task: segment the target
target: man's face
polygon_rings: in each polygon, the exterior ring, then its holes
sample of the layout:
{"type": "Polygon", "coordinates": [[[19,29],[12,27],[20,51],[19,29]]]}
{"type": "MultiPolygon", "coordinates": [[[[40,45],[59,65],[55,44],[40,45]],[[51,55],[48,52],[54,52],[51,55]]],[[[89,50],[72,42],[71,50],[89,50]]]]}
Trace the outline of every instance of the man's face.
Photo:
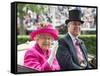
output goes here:
{"type": "Polygon", "coordinates": [[[78,36],[81,30],[81,22],[79,21],[70,21],[68,24],[68,32],[69,32],[74,36],[78,36]]]}

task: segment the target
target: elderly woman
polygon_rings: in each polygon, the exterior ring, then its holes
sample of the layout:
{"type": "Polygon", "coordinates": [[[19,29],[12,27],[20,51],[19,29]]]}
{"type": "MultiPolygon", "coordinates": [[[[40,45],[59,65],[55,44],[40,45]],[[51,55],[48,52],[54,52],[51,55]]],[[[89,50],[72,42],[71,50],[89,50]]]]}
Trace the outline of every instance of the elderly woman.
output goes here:
{"type": "Polygon", "coordinates": [[[38,71],[51,71],[60,70],[60,67],[57,60],[55,54],[56,56],[56,53],[58,46],[53,46],[53,47],[51,50],[50,48],[53,41],[58,39],[58,32],[57,30],[53,28],[51,24],[41,24],[39,28],[31,33],[30,35],[33,41],[34,39],[36,42],[36,43],[32,48],[28,49],[29,50],[25,53],[24,60],[24,65],[29,68],[34,69],[38,71]]]}

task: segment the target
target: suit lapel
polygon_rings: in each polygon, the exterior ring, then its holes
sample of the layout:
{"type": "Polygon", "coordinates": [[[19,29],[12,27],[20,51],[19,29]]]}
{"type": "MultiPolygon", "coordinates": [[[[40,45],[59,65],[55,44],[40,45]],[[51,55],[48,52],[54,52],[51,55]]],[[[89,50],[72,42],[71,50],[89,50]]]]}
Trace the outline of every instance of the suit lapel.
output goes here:
{"type": "Polygon", "coordinates": [[[72,58],[74,61],[75,62],[78,64],[79,64],[78,61],[77,55],[75,51],[76,51],[71,38],[68,33],[64,38],[64,39],[67,44],[67,46],[69,50],[68,50],[71,54],[72,58]]]}
{"type": "Polygon", "coordinates": [[[86,53],[86,49],[84,45],[84,42],[81,40],[80,39],[81,45],[80,43],[80,47],[84,56],[85,60],[88,61],[87,58],[88,58],[86,53]]]}

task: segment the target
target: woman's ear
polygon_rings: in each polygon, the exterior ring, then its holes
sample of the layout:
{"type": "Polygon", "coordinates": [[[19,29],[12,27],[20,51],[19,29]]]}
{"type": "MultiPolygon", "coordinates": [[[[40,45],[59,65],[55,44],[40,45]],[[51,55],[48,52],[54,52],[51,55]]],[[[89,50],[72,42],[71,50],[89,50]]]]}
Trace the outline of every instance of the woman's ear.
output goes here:
{"type": "Polygon", "coordinates": [[[39,35],[36,35],[34,38],[35,41],[38,41],[39,39],[39,35]]]}

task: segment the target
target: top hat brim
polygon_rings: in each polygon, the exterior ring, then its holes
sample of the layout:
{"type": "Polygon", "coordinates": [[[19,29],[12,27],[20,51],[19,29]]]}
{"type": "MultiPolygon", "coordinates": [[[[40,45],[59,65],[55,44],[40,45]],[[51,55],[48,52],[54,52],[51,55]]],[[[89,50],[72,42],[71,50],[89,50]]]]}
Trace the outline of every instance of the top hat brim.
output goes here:
{"type": "Polygon", "coordinates": [[[77,21],[81,22],[82,25],[84,22],[85,21],[79,20],[67,20],[66,19],[65,24],[67,24],[71,21],[77,21]]]}

